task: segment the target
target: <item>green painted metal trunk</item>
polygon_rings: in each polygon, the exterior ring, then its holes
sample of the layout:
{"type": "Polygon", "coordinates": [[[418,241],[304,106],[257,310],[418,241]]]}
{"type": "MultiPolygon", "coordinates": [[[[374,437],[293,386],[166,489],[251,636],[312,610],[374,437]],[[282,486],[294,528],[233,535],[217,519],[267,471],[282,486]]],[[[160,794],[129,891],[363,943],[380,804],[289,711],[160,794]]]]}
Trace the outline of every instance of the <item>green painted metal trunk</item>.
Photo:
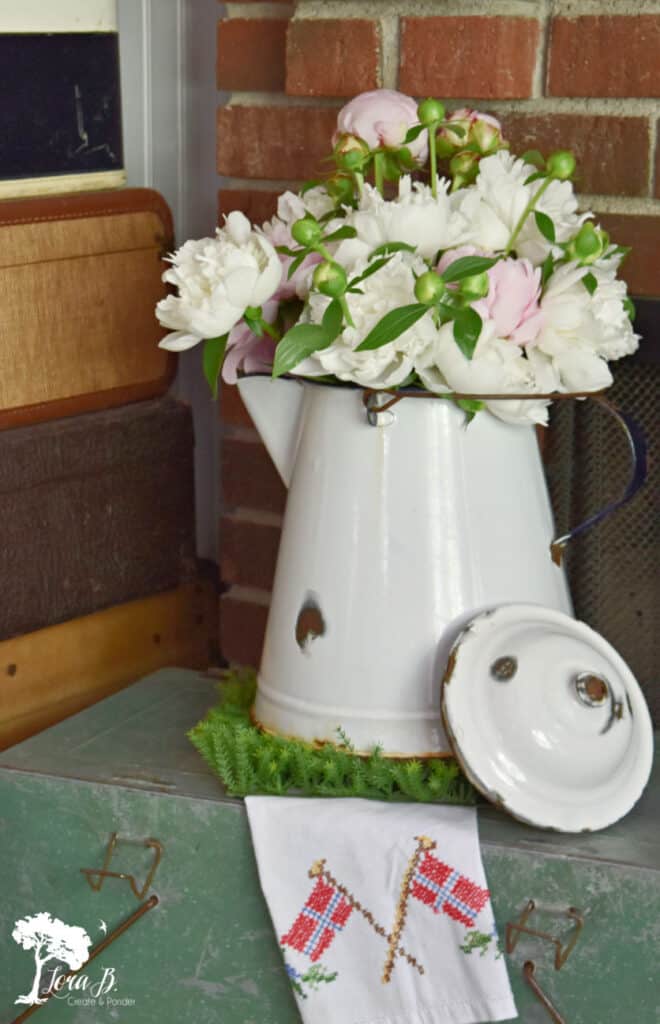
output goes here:
{"type": "MultiPolygon", "coordinates": [[[[75,983],[64,982],[57,959],[43,964],[41,987],[52,985],[54,967],[57,993],[38,1010],[37,1021],[79,1024],[170,1024],[294,1024],[299,1018],[260,890],[242,801],[227,798],[184,735],[216,700],[214,680],[186,671],[169,668],[0,755],[0,1024],[8,1024],[28,1008],[14,1000],[30,991],[35,973],[35,952],[12,939],[15,922],[45,911],[66,923],[83,927],[96,946],[154,892],[160,900],[87,966],[75,983]],[[80,868],[100,869],[113,831],[120,837],[108,871],[133,875],[138,890],[147,877],[156,850],[123,840],[157,839],[164,850],[147,894],[138,901],[126,878],[106,877],[99,891],[93,891],[80,868]]],[[[522,964],[534,961],[536,979],[568,1024],[659,1024],[660,1012],[657,960],[660,907],[660,833],[657,794],[651,789],[628,819],[603,833],[575,837],[539,832],[517,824],[487,806],[479,810],[483,858],[503,942],[507,923],[516,921],[531,898],[537,906],[526,924],[568,942],[574,925],[565,910],[573,906],[584,915],[584,927],[561,970],[554,968],[555,947],[548,940],[523,934],[507,961],[523,1024],[544,1024],[552,1019],[523,978],[522,964]]]]}

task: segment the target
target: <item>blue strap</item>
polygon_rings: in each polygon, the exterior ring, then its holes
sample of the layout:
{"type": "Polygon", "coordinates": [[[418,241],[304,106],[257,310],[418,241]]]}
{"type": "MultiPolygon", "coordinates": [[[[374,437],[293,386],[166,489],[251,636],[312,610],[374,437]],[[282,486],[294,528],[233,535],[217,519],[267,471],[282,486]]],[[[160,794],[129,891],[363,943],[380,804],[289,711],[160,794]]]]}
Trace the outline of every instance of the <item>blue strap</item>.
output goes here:
{"type": "Polygon", "coordinates": [[[592,400],[598,403],[614,418],[626,437],[629,446],[631,459],[631,474],[624,493],[619,499],[609,503],[567,533],[553,541],[550,546],[551,557],[554,563],[561,566],[565,548],[568,543],[624,506],[632,499],[646,482],[648,470],[648,445],[640,425],[628,414],[623,412],[601,394],[592,396],[592,400]]]}

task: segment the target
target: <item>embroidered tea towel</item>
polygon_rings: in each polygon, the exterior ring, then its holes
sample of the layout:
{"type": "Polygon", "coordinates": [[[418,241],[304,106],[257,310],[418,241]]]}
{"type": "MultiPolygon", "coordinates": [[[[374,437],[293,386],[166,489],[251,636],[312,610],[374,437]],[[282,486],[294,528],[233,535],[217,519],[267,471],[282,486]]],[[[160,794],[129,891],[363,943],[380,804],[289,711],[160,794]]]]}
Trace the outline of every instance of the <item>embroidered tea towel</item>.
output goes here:
{"type": "Polygon", "coordinates": [[[304,1024],[474,1024],[515,1019],[517,1014],[496,930],[479,849],[475,809],[440,805],[396,804],[358,799],[247,797],[246,804],[261,884],[304,1024]]]}

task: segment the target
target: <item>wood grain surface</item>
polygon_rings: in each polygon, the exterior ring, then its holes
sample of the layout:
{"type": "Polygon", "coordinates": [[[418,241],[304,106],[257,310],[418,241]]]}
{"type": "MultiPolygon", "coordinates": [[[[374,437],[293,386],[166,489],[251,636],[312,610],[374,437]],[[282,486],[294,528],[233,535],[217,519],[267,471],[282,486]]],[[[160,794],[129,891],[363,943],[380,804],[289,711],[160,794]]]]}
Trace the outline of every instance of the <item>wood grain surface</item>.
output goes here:
{"type": "Polygon", "coordinates": [[[3,298],[0,309],[0,428],[70,414],[91,408],[101,408],[164,393],[172,376],[172,359],[157,345],[164,332],[154,317],[155,303],[167,293],[161,278],[165,265],[161,257],[172,247],[170,214],[160,196],[148,189],[130,189],[115,193],[0,203],[0,282],[3,298]]]}
{"type": "Polygon", "coordinates": [[[176,587],[194,576],[193,430],[190,408],[167,397],[114,409],[0,433],[0,640],[123,602],[176,587]]]}
{"type": "Polygon", "coordinates": [[[217,599],[211,583],[197,581],[146,599],[131,602],[0,643],[0,749],[12,745],[109,695],[156,669],[171,665],[205,669],[213,659],[216,651],[217,599]]]}

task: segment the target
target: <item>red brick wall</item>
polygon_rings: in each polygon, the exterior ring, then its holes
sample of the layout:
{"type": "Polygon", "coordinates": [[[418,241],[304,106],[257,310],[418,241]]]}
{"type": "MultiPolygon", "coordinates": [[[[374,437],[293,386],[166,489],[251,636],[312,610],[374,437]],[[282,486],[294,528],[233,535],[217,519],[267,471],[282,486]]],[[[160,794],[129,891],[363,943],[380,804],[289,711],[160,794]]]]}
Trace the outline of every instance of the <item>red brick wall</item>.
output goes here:
{"type": "MultiPolygon", "coordinates": [[[[218,110],[217,128],[220,214],[239,207],[257,223],[273,214],[278,191],[315,175],[328,148],[338,106],[356,92],[381,86],[449,100],[448,107],[471,104],[501,115],[513,149],[571,147],[579,158],[580,192],[619,242],[635,246],[624,270],[634,295],[660,296],[660,147],[655,146],[660,110],[660,14],[656,3],[621,0],[468,0],[301,0],[297,3],[245,1],[228,5],[229,16],[218,24],[218,88],[230,96],[218,110]]],[[[283,488],[234,389],[223,388],[221,410],[224,428],[222,479],[224,510],[221,539],[222,575],[229,588],[223,599],[221,633],[224,653],[230,660],[258,663],[285,498],[283,488]]]]}

